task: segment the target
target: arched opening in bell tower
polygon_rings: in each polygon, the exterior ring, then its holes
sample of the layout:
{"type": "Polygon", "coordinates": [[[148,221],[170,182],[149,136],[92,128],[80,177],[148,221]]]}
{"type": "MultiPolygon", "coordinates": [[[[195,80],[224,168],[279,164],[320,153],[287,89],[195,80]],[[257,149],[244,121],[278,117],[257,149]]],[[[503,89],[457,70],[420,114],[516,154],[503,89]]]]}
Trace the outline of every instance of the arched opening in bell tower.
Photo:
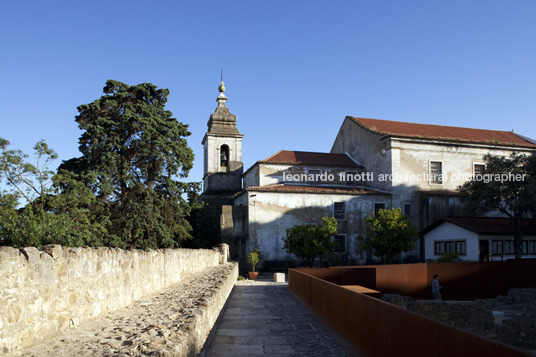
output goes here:
{"type": "Polygon", "coordinates": [[[220,166],[223,167],[228,167],[229,165],[229,146],[225,144],[223,144],[220,148],[220,166]]]}

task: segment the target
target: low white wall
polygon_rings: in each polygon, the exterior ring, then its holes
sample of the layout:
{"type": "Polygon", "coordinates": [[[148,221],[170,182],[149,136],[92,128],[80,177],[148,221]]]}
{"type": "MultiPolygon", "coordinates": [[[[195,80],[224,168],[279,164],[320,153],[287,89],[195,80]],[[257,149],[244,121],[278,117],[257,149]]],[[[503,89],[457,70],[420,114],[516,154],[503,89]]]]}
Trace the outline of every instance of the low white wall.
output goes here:
{"type": "Polygon", "coordinates": [[[177,249],[151,250],[125,250],[110,248],[67,248],[55,245],[38,248],[18,249],[0,246],[0,353],[19,348],[60,330],[77,325],[82,321],[105,312],[119,309],[142,297],[159,291],[191,274],[212,266],[225,263],[228,259],[228,245],[221,245],[211,250],[177,249]]]}

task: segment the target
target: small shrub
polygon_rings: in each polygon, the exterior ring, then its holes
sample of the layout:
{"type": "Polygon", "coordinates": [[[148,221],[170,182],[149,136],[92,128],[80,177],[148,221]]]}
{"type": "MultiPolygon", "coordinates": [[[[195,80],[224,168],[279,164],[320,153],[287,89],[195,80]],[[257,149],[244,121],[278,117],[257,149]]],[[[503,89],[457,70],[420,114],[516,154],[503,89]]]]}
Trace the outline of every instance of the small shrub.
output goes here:
{"type": "Polygon", "coordinates": [[[258,247],[256,248],[248,254],[248,264],[252,267],[252,271],[255,272],[255,266],[259,263],[262,258],[262,256],[259,248],[258,247]]]}
{"type": "Polygon", "coordinates": [[[448,253],[445,253],[440,257],[437,259],[437,262],[443,263],[447,263],[459,261],[459,254],[457,253],[452,252],[448,253]]]}

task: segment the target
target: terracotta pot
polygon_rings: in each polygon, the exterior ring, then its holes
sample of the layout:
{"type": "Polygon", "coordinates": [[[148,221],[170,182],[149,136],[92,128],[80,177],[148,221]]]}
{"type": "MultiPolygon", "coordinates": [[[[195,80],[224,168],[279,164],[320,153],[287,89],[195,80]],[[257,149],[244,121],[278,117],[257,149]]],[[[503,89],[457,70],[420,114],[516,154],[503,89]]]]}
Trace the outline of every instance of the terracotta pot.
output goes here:
{"type": "Polygon", "coordinates": [[[258,276],[259,272],[248,272],[249,278],[251,280],[256,280],[258,276]]]}

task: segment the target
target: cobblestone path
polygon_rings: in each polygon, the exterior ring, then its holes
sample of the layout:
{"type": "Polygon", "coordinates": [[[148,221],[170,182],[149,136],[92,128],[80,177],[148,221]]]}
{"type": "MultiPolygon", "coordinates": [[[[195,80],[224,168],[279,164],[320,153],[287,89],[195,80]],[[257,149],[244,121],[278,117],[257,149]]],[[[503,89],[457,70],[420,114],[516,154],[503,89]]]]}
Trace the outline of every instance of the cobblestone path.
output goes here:
{"type": "Polygon", "coordinates": [[[206,357],[234,356],[232,357],[261,355],[278,356],[359,356],[349,352],[330,335],[328,331],[314,319],[307,308],[301,305],[287,289],[287,284],[282,284],[255,282],[238,282],[235,286],[210,345],[206,352],[206,357]]]}

